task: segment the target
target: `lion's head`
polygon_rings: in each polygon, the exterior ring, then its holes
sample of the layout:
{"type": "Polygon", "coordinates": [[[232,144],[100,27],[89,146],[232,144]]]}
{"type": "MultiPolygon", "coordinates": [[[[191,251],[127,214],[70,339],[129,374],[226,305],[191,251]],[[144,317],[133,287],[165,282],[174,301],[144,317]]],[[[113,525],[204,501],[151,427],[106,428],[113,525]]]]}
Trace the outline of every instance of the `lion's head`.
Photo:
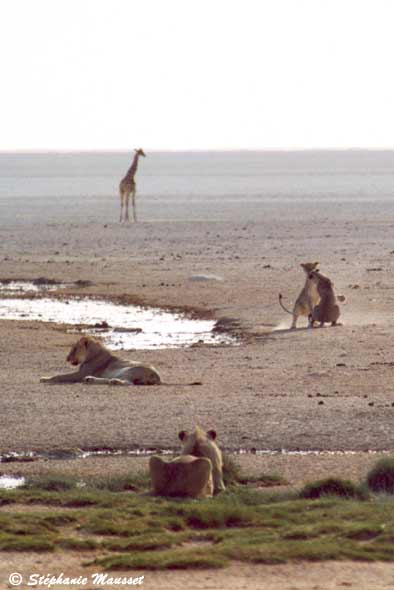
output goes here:
{"type": "Polygon", "coordinates": [[[225,489],[223,481],[223,463],[222,454],[215,441],[217,436],[216,432],[212,429],[207,432],[197,426],[194,431],[191,433],[184,431],[179,432],[178,437],[183,442],[182,455],[192,455],[198,457],[207,457],[212,463],[214,487],[215,493],[225,489]]]}
{"type": "Polygon", "coordinates": [[[313,272],[314,271],[318,271],[318,267],[319,263],[318,261],[314,262],[310,262],[302,263],[300,265],[303,269],[306,274],[309,275],[309,273],[313,272]]]}
{"type": "Polygon", "coordinates": [[[67,362],[75,366],[80,365],[100,351],[106,348],[98,341],[90,337],[86,336],[79,339],[72,347],[67,357],[67,362]]]}

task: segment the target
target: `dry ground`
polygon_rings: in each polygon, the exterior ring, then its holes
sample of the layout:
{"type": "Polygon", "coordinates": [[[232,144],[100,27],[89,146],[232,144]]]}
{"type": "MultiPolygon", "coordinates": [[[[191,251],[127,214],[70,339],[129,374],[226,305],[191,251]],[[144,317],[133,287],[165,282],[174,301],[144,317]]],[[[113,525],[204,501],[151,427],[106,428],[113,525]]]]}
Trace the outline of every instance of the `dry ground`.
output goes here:
{"type": "MultiPolygon", "coordinates": [[[[145,576],[142,586],[119,585],[111,587],[132,588],[142,588],[146,590],[182,590],[186,587],[192,590],[262,590],[332,590],[349,589],[360,590],[390,590],[394,583],[394,566],[379,563],[373,564],[342,562],[321,563],[302,564],[276,565],[257,565],[253,566],[235,563],[222,571],[155,572],[133,571],[132,577],[145,576]]],[[[54,555],[42,557],[35,554],[24,554],[22,558],[17,554],[9,554],[7,564],[0,562],[0,580],[7,580],[10,573],[19,572],[26,581],[32,572],[44,574],[62,571],[70,576],[88,578],[88,583],[80,588],[90,588],[109,587],[90,584],[91,575],[97,572],[97,568],[80,568],[80,557],[68,556],[59,569],[58,557],[54,555]]],[[[58,584],[51,587],[57,590],[63,589],[70,590],[79,586],[58,584]]],[[[130,571],[117,571],[113,577],[131,577],[130,571]]],[[[3,581],[0,588],[8,589],[12,586],[3,581]]],[[[87,554],[86,559],[92,557],[87,554]]]]}
{"type": "MultiPolygon", "coordinates": [[[[76,221],[72,224],[17,224],[0,228],[0,278],[35,278],[41,276],[62,280],[91,279],[96,285],[83,292],[113,297],[122,295],[152,305],[194,308],[215,318],[230,317],[239,320],[242,337],[239,347],[200,347],[178,350],[144,351],[123,354],[154,362],[170,386],[122,389],[81,385],[50,386],[39,383],[39,376],[66,370],[65,357],[74,337],[52,326],[28,322],[0,322],[0,377],[1,387],[0,450],[11,451],[109,447],[124,448],[176,448],[178,430],[198,424],[217,429],[221,445],[227,449],[375,450],[394,449],[394,408],[392,343],[394,334],[393,305],[393,208],[389,201],[376,210],[365,204],[283,206],[260,211],[251,222],[235,211],[231,220],[206,222],[196,219],[126,225],[76,221]],[[289,307],[303,284],[300,262],[320,259],[322,272],[333,278],[337,291],[348,298],[342,309],[343,328],[287,331],[291,318],[278,307],[277,298],[281,291],[289,307]],[[191,282],[191,274],[218,274],[224,281],[191,282]],[[180,384],[202,379],[203,385],[190,387],[180,384]]],[[[346,587],[377,589],[392,586],[394,575],[392,565],[332,564],[249,568],[234,566],[222,573],[193,573],[193,588],[260,588],[287,588],[320,589],[346,587]]],[[[372,456],[365,454],[355,456],[306,458],[279,456],[261,459],[264,470],[278,472],[295,481],[319,475],[326,470],[364,475],[372,456]]],[[[151,588],[181,587],[191,574],[149,574],[151,588]]],[[[30,568],[30,559],[42,559],[26,555],[22,567],[30,568]]],[[[2,473],[21,467],[5,464],[2,473]]],[[[66,468],[78,469],[76,461],[66,468]]]]}

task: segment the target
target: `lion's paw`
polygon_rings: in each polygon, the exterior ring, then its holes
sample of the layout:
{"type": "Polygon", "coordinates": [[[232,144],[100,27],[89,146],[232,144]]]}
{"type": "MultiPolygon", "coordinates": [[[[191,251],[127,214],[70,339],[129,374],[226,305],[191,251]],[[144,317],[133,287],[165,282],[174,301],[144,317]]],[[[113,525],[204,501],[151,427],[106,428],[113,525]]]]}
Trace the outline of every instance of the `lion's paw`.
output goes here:
{"type": "Polygon", "coordinates": [[[46,383],[51,381],[51,377],[41,377],[40,379],[40,383],[46,383]]]}
{"type": "Polygon", "coordinates": [[[96,379],[92,376],[86,376],[83,380],[84,383],[93,383],[95,380],[96,379]]]}

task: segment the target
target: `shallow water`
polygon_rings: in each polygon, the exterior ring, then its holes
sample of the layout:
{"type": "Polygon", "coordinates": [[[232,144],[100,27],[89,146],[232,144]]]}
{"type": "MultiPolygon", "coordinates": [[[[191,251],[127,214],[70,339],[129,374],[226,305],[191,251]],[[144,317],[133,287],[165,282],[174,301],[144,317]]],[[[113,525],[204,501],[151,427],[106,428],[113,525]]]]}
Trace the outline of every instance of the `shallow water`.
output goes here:
{"type": "Polygon", "coordinates": [[[67,288],[81,288],[91,286],[91,281],[81,280],[74,282],[58,282],[52,279],[40,278],[34,280],[18,279],[0,279],[0,294],[33,294],[51,292],[67,288]]]}
{"type": "Polygon", "coordinates": [[[0,477],[0,489],[14,489],[21,486],[25,484],[25,478],[19,476],[19,477],[3,475],[1,476],[0,477]]]}
{"type": "Polygon", "coordinates": [[[8,281],[0,281],[0,293],[36,293],[44,291],[51,292],[67,286],[64,284],[36,284],[32,281],[16,280],[12,280],[8,281]]]}
{"type": "Polygon", "coordinates": [[[146,309],[138,306],[126,305],[118,305],[108,301],[76,297],[65,300],[59,300],[47,298],[31,299],[5,298],[0,300],[0,318],[10,320],[23,320],[49,322],[72,325],[84,325],[89,326],[83,331],[93,334],[99,332],[105,344],[113,350],[172,348],[187,346],[201,342],[212,344],[236,344],[235,340],[226,334],[217,334],[212,331],[216,323],[212,320],[201,320],[189,319],[182,315],[163,311],[159,309],[146,309]],[[107,324],[110,328],[101,328],[107,324]]]}
{"type": "MultiPolygon", "coordinates": [[[[154,454],[167,455],[173,455],[179,453],[179,448],[174,448],[170,449],[152,448],[116,449],[103,448],[89,451],[81,449],[69,450],[11,452],[0,454],[0,463],[11,463],[15,462],[22,463],[40,460],[60,461],[64,460],[87,459],[94,457],[148,457],[154,454]]],[[[277,456],[348,456],[364,454],[372,455],[379,454],[393,454],[392,450],[325,450],[298,450],[276,449],[247,449],[241,448],[236,450],[223,448],[223,451],[229,454],[238,455],[277,456]]]]}

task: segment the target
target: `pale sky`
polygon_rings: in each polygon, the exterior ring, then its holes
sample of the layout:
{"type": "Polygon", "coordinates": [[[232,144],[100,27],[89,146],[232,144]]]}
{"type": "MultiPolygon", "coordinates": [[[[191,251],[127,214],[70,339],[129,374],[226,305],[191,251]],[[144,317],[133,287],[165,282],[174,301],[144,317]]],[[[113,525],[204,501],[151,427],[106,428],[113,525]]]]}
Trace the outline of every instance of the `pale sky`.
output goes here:
{"type": "Polygon", "coordinates": [[[394,147],[394,0],[0,0],[0,150],[69,149],[130,149],[141,146],[145,149],[221,149],[394,147]]]}

